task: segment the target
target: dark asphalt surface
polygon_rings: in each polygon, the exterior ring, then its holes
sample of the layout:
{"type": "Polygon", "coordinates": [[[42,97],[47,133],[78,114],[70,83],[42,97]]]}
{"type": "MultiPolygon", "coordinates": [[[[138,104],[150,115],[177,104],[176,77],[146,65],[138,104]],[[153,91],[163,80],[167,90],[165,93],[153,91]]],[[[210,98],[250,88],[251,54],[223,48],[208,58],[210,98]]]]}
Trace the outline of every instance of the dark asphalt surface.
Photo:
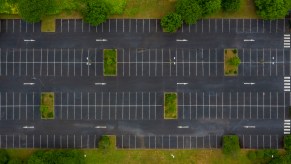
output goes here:
{"type": "Polygon", "coordinates": [[[158,24],[160,20],[110,20],[96,28],[84,23],[80,20],[57,20],[57,33],[40,33],[40,24],[27,24],[19,20],[1,20],[0,37],[0,107],[0,148],[46,147],[55,148],[94,148],[99,137],[103,134],[112,134],[117,135],[117,147],[122,148],[221,148],[221,135],[234,134],[239,135],[242,148],[281,148],[284,131],[284,119],[288,119],[288,108],[291,102],[290,92],[284,92],[284,77],[291,77],[290,59],[291,55],[290,49],[283,49],[284,35],[287,31],[284,20],[265,21],[259,20],[220,20],[212,19],[200,21],[197,25],[189,26],[185,25],[175,34],[163,34],[158,24]],[[223,72],[223,50],[227,47],[237,47],[242,61],[238,77],[224,77],[223,72]],[[102,65],[103,57],[96,54],[102,52],[102,48],[118,48],[118,77],[103,77],[102,72],[102,65]],[[55,105],[56,119],[51,121],[41,120],[39,110],[40,94],[44,91],[55,91],[55,105]],[[163,120],[163,92],[178,92],[178,120],[163,120]],[[91,66],[86,66],[86,57],[90,58],[93,62],[91,66]],[[24,39],[34,39],[34,42],[24,42],[24,39]],[[108,39],[104,42],[96,42],[96,39],[108,39]],[[30,87],[22,84],[28,83],[36,83],[30,87]],[[186,42],[177,42],[177,39],[186,39],[186,42]],[[25,126],[33,126],[33,129],[22,128],[25,126]],[[105,126],[105,129],[96,128],[96,126],[105,126]],[[106,85],[95,85],[95,83],[106,83],[106,85]],[[246,39],[253,39],[252,43],[244,40],[246,39]],[[188,83],[180,86],[176,83],[188,83]]]}

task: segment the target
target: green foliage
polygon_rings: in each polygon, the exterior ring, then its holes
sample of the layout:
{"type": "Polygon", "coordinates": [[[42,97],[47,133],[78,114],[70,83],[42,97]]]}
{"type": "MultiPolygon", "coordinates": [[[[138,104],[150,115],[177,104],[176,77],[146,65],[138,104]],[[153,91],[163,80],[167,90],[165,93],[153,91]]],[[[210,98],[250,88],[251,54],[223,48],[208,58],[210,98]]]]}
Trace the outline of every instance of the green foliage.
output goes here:
{"type": "Polygon", "coordinates": [[[0,149],[0,164],[5,164],[9,161],[9,157],[7,151],[4,149],[0,149]]]}
{"type": "Polygon", "coordinates": [[[110,8],[108,4],[106,2],[98,0],[99,1],[91,1],[87,2],[86,6],[82,13],[83,13],[84,19],[85,22],[89,23],[94,26],[96,26],[104,22],[105,22],[108,17],[110,13],[110,8]]]}
{"type": "Polygon", "coordinates": [[[223,146],[222,150],[225,155],[231,155],[233,156],[238,154],[240,150],[239,140],[238,136],[234,135],[226,135],[228,136],[223,136],[223,146]]]}
{"type": "Polygon", "coordinates": [[[231,58],[227,61],[228,63],[228,64],[232,66],[237,66],[235,67],[239,66],[239,65],[241,62],[239,57],[237,56],[231,58]]]}
{"type": "Polygon", "coordinates": [[[10,161],[6,164],[23,164],[24,162],[22,160],[18,159],[13,159],[9,160],[10,161]]]}
{"type": "Polygon", "coordinates": [[[248,159],[252,160],[252,161],[256,159],[257,158],[256,153],[255,151],[249,151],[247,154],[248,159]]]}
{"type": "Polygon", "coordinates": [[[202,10],[202,15],[204,16],[212,14],[216,12],[220,11],[221,7],[221,0],[199,0],[199,5],[201,6],[202,10]]]}
{"type": "Polygon", "coordinates": [[[235,12],[239,10],[240,9],[241,1],[242,0],[222,0],[222,4],[221,4],[223,11],[230,12],[235,12]]]}
{"type": "Polygon", "coordinates": [[[26,21],[29,22],[38,22],[45,16],[54,9],[53,9],[55,5],[54,4],[55,1],[53,0],[19,0],[18,4],[18,8],[20,16],[26,21]]]}
{"type": "Polygon", "coordinates": [[[181,27],[182,23],[183,23],[181,15],[178,14],[173,12],[174,13],[170,13],[162,18],[161,23],[161,25],[165,32],[173,32],[177,31],[177,29],[181,27]]]}
{"type": "Polygon", "coordinates": [[[51,150],[45,151],[43,150],[37,151],[31,155],[29,159],[28,160],[28,164],[44,164],[49,163],[54,164],[83,164],[85,163],[83,151],[75,149],[73,150],[67,149],[69,150],[64,150],[60,149],[62,150],[51,150]]]}
{"type": "Polygon", "coordinates": [[[106,49],[102,52],[104,53],[103,56],[103,63],[104,61],[103,68],[103,72],[105,76],[116,76],[117,72],[117,50],[115,49],[106,49]]]}
{"type": "Polygon", "coordinates": [[[110,5],[110,11],[111,9],[110,13],[113,14],[123,14],[124,11],[127,3],[127,0],[103,0],[106,2],[110,5]]]}
{"type": "Polygon", "coordinates": [[[264,19],[271,19],[269,20],[275,19],[284,18],[285,14],[286,16],[288,12],[288,6],[290,2],[289,1],[291,0],[255,0],[256,10],[257,8],[257,14],[263,18],[264,19]]]}
{"type": "Polygon", "coordinates": [[[234,49],[231,51],[235,54],[237,54],[237,49],[234,49]]]}
{"type": "Polygon", "coordinates": [[[176,12],[181,15],[183,20],[188,24],[194,24],[198,21],[197,20],[201,18],[203,13],[202,9],[199,4],[196,0],[179,0],[176,5],[176,12]]]}
{"type": "Polygon", "coordinates": [[[107,136],[101,136],[101,137],[98,143],[98,148],[104,150],[108,149],[111,145],[110,138],[107,136]]]}
{"type": "Polygon", "coordinates": [[[268,163],[274,159],[276,159],[281,158],[279,154],[278,150],[272,149],[261,149],[263,150],[249,151],[247,154],[247,156],[249,160],[253,161],[253,163],[268,163]]]}
{"type": "Polygon", "coordinates": [[[291,135],[285,135],[284,138],[284,149],[287,151],[291,151],[291,135]]]}

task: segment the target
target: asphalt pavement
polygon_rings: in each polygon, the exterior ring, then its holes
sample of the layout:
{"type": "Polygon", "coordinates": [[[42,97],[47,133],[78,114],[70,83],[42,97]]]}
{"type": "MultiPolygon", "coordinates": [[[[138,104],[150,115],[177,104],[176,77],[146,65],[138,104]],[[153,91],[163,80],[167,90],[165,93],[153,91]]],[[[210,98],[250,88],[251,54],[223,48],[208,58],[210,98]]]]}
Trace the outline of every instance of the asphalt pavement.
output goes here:
{"type": "Polygon", "coordinates": [[[95,148],[100,136],[106,134],[117,135],[117,148],[162,148],[167,149],[218,148],[222,147],[221,136],[234,133],[240,137],[240,143],[243,148],[282,148],[282,140],[285,132],[290,132],[290,127],[284,127],[284,120],[290,120],[288,108],[291,103],[290,83],[291,71],[291,50],[285,46],[289,39],[286,20],[267,21],[256,19],[203,19],[195,25],[184,25],[174,34],[163,33],[159,25],[160,19],[111,19],[96,28],[79,20],[57,20],[56,33],[40,33],[40,24],[29,24],[20,20],[1,20],[0,37],[0,148],[95,148]],[[237,78],[224,76],[224,48],[237,48],[241,62],[237,78]],[[40,92],[51,91],[55,93],[55,120],[41,120],[39,110],[40,92]],[[103,56],[101,51],[105,48],[117,48],[118,53],[117,64],[118,72],[116,77],[103,77],[103,56]],[[178,92],[178,120],[165,120],[163,116],[163,106],[164,92],[178,92]],[[91,65],[87,65],[89,58],[91,65]]]}

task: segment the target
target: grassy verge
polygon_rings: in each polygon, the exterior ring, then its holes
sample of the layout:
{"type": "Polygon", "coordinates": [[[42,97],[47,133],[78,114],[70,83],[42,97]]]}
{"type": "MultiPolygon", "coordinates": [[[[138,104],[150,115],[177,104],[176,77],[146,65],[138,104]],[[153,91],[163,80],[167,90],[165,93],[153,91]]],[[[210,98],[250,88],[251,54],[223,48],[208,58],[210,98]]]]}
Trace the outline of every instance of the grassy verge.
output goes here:
{"type": "MultiPolygon", "coordinates": [[[[168,150],[162,150],[158,149],[152,150],[110,150],[106,152],[98,149],[82,149],[86,155],[85,162],[87,164],[95,164],[97,160],[99,164],[100,163],[112,164],[117,163],[142,163],[146,164],[157,163],[175,163],[179,164],[192,163],[202,164],[206,163],[215,164],[221,164],[221,162],[224,164],[243,164],[262,163],[262,162],[266,163],[264,159],[254,159],[252,160],[248,158],[248,153],[255,150],[249,150],[245,149],[241,150],[239,154],[235,157],[231,157],[224,155],[220,149],[204,149],[182,150],[178,150],[174,149],[168,150]],[[172,157],[173,154],[175,158],[172,157]]],[[[32,155],[32,153],[40,149],[7,149],[10,159],[19,159],[24,161],[24,163],[27,163],[27,159],[32,155]]],[[[282,150],[278,150],[280,154],[284,154],[286,151],[282,150]]],[[[263,149],[258,151],[264,151],[263,149]]]]}
{"type": "Polygon", "coordinates": [[[178,118],[177,101],[177,93],[171,92],[167,93],[164,93],[164,119],[176,119],[178,118]]]}
{"type": "Polygon", "coordinates": [[[225,157],[220,149],[216,149],[210,150],[212,149],[186,150],[118,150],[112,151],[105,153],[99,150],[95,150],[89,149],[91,150],[85,150],[85,155],[86,153],[87,158],[85,159],[87,164],[93,164],[97,161],[100,163],[107,163],[111,164],[116,163],[131,163],[129,164],[140,163],[148,164],[155,163],[164,163],[162,164],[171,163],[183,164],[190,163],[194,163],[203,164],[209,163],[220,164],[222,160],[224,164],[234,164],[232,163],[241,164],[251,164],[251,161],[246,157],[247,151],[243,151],[235,158],[225,157]]]}
{"type": "Polygon", "coordinates": [[[106,76],[116,76],[117,74],[117,50],[115,49],[104,49],[103,52],[103,75],[106,76]]]}
{"type": "Polygon", "coordinates": [[[47,17],[41,21],[41,32],[55,32],[56,23],[55,18],[54,16],[49,16],[47,17]]]}
{"type": "Polygon", "coordinates": [[[176,0],[128,0],[123,14],[121,15],[115,15],[111,17],[116,18],[138,18],[136,19],[145,18],[161,18],[168,13],[172,11],[174,11],[175,5],[176,0]]]}
{"type": "Polygon", "coordinates": [[[215,13],[205,18],[234,18],[232,19],[239,18],[259,18],[256,13],[255,5],[253,0],[241,0],[241,6],[239,10],[239,11],[232,13],[225,12],[221,11],[217,13],[215,13]]]}
{"type": "Polygon", "coordinates": [[[224,75],[227,76],[236,76],[238,73],[238,65],[234,65],[229,62],[235,58],[238,58],[237,53],[238,52],[237,49],[225,49],[224,52],[224,75]]]}
{"type": "Polygon", "coordinates": [[[42,92],[41,95],[41,102],[40,107],[41,115],[41,119],[54,119],[54,93],[52,92],[42,92]]]}

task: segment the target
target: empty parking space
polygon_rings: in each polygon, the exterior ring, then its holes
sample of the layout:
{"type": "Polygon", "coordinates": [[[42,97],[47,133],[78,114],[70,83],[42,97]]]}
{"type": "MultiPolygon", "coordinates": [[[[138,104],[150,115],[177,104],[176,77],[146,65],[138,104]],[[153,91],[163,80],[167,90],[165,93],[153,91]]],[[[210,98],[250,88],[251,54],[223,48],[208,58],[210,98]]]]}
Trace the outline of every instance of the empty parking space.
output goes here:
{"type": "Polygon", "coordinates": [[[40,32],[40,23],[28,23],[20,19],[1,19],[0,22],[0,32],[7,33],[29,33],[40,32]]]}
{"type": "Polygon", "coordinates": [[[290,53],[291,51],[284,49],[239,49],[238,55],[241,60],[241,63],[239,67],[239,75],[246,76],[281,76],[290,75],[291,71],[289,70],[291,69],[290,62],[290,53]]]}
{"type": "MultiPolygon", "coordinates": [[[[285,19],[272,20],[250,19],[201,19],[196,24],[192,25],[183,24],[181,28],[177,31],[183,33],[282,33],[286,32],[286,28],[287,24],[285,19]]],[[[57,28],[57,32],[99,32],[103,33],[122,32],[145,33],[158,32],[162,32],[160,24],[160,20],[156,19],[110,19],[100,25],[96,27],[92,26],[80,19],[60,19],[56,20],[57,28]]],[[[1,27],[5,29],[5,26],[12,26],[11,21],[6,23],[3,19],[1,27]]]]}
{"type": "MultiPolygon", "coordinates": [[[[183,77],[196,76],[223,76],[223,49],[118,49],[118,58],[117,62],[118,68],[118,76],[127,76],[125,77],[136,76],[155,77],[162,76],[171,77],[179,76],[183,77]]],[[[0,63],[0,75],[5,76],[93,76],[103,76],[103,54],[102,49],[0,49],[1,56],[0,63]]],[[[239,71],[239,76],[281,76],[290,75],[291,71],[291,65],[290,61],[291,51],[287,49],[239,49],[238,54],[241,60],[239,71]]]]}
{"type": "Polygon", "coordinates": [[[221,93],[213,92],[193,92],[189,93],[179,93],[178,107],[179,109],[179,119],[184,119],[188,120],[197,119],[280,119],[285,118],[286,112],[286,103],[289,102],[289,94],[280,92],[219,92],[221,93]]]}
{"type": "Polygon", "coordinates": [[[275,135],[271,135],[265,134],[267,135],[241,135],[239,136],[241,147],[247,149],[278,149],[283,147],[283,139],[281,136],[275,135]]]}
{"type": "Polygon", "coordinates": [[[20,134],[22,135],[16,134],[1,134],[0,137],[0,148],[77,148],[81,149],[92,148],[96,148],[96,145],[98,138],[96,135],[90,134],[69,134],[65,135],[53,134],[25,134],[27,135],[20,134]]]}
{"type": "Polygon", "coordinates": [[[10,92],[1,92],[0,95],[0,119],[3,120],[16,120],[14,121],[21,120],[32,120],[39,119],[39,98],[39,93],[30,93],[10,92]]]}
{"type": "Polygon", "coordinates": [[[215,135],[200,136],[196,136],[170,135],[158,135],[146,136],[124,135],[120,135],[118,136],[117,137],[117,147],[123,149],[138,149],[142,148],[149,149],[185,149],[206,148],[219,148],[221,147],[220,142],[221,144],[221,136],[215,135]]]}
{"type": "Polygon", "coordinates": [[[55,105],[56,112],[60,114],[56,116],[56,117],[62,120],[151,120],[162,119],[162,110],[163,112],[162,102],[163,98],[161,93],[153,92],[101,92],[95,93],[83,92],[75,93],[56,93],[56,98],[59,98],[55,105]]]}
{"type": "Polygon", "coordinates": [[[219,50],[215,49],[123,49],[119,51],[118,66],[118,75],[123,76],[154,76],[152,77],[161,76],[171,77],[174,76],[215,76],[222,75],[223,69],[223,56],[217,54],[219,50]]]}

